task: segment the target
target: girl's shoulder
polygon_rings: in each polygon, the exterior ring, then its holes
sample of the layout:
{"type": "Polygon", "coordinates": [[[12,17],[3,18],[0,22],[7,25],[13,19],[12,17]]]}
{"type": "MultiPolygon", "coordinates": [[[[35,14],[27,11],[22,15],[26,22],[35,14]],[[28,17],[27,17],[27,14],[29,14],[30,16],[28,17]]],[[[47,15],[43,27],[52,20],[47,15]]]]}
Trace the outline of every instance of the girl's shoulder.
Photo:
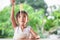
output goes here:
{"type": "Polygon", "coordinates": [[[17,25],[14,30],[15,32],[18,28],[18,27],[17,25]]]}
{"type": "Polygon", "coordinates": [[[30,30],[31,28],[31,26],[27,26],[27,29],[30,30]]]}
{"type": "Polygon", "coordinates": [[[27,28],[31,28],[31,26],[27,26],[27,28]]]}

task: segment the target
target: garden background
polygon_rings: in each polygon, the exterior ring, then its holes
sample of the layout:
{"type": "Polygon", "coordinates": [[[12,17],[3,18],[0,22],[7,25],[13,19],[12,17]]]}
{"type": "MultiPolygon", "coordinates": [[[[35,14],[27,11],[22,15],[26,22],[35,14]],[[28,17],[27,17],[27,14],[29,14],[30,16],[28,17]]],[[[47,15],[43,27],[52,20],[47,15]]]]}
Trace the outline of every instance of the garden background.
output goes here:
{"type": "MultiPolygon", "coordinates": [[[[41,38],[46,38],[48,34],[49,35],[49,34],[56,34],[57,35],[57,34],[60,34],[57,32],[57,30],[60,30],[60,4],[57,4],[57,3],[56,4],[53,4],[53,2],[51,2],[51,5],[46,4],[49,3],[49,1],[46,2],[45,0],[16,0],[16,3],[15,3],[15,16],[16,16],[16,14],[20,10],[20,3],[23,3],[23,8],[28,13],[29,21],[27,25],[30,25],[33,28],[34,31],[40,35],[41,38]],[[53,5],[52,4],[53,4],[53,5]],[[57,4],[57,5],[56,4],[57,4]],[[45,33],[46,33],[46,34],[45,33]],[[44,35],[45,34],[45,35],[44,35]]],[[[13,37],[14,30],[13,31],[12,24],[11,24],[10,14],[11,14],[11,7],[12,7],[11,4],[9,6],[5,6],[2,10],[0,9],[0,38],[12,38],[13,37]]],[[[4,5],[4,4],[1,4],[1,5],[4,5]]],[[[1,0],[4,1],[4,0],[1,0]]],[[[58,1],[58,0],[57,0],[58,1]]],[[[1,1],[0,1],[1,2],[1,1]]]]}

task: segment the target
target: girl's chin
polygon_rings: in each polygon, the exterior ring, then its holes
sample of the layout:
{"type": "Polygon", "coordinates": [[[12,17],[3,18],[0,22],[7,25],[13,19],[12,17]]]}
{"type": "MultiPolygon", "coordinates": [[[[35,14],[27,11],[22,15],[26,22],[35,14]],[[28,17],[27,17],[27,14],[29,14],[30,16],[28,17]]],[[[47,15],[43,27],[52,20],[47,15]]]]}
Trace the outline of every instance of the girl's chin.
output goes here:
{"type": "Polygon", "coordinates": [[[23,26],[25,29],[26,25],[25,25],[20,25],[23,26]]]}
{"type": "Polygon", "coordinates": [[[23,26],[25,26],[25,24],[20,25],[23,26]]]}

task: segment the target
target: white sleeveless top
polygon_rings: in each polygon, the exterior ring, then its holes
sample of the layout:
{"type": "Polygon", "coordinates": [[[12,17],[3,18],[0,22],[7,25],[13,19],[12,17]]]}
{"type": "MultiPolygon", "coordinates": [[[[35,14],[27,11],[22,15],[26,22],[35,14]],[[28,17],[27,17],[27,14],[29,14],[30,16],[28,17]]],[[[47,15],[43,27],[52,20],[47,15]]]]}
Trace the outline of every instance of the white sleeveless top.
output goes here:
{"type": "Polygon", "coordinates": [[[20,27],[16,27],[15,31],[14,32],[13,40],[17,40],[21,38],[25,38],[23,37],[28,38],[29,38],[30,34],[30,31],[31,27],[29,26],[22,31],[20,27]]]}

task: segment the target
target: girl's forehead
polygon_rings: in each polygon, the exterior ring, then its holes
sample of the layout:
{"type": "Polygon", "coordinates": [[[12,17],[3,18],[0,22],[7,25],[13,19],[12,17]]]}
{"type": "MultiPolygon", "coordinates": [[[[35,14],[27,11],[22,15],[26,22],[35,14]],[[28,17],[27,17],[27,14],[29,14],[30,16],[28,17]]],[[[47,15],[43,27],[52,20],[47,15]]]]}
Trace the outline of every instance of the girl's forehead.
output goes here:
{"type": "Polygon", "coordinates": [[[20,13],[20,15],[27,16],[27,15],[28,14],[20,13]]]}

